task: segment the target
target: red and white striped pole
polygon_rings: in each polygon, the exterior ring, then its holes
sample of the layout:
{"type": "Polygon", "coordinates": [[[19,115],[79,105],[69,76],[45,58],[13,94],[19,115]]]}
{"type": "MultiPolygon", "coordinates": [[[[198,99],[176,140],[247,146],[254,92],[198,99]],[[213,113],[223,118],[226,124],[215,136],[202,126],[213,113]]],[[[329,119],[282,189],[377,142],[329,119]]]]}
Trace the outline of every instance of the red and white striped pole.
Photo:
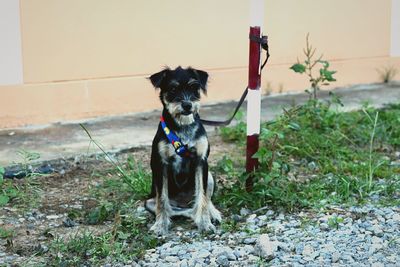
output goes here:
{"type": "MultiPolygon", "coordinates": [[[[247,105],[247,138],[246,161],[246,172],[250,174],[246,182],[246,190],[251,191],[253,187],[253,177],[252,172],[258,168],[258,160],[253,158],[253,155],[258,151],[259,145],[260,122],[261,104],[261,93],[260,89],[261,83],[261,44],[254,40],[250,39],[249,46],[249,66],[247,105]]],[[[264,22],[264,0],[251,0],[250,15],[250,36],[254,36],[260,38],[262,33],[261,29],[264,22]]]]}

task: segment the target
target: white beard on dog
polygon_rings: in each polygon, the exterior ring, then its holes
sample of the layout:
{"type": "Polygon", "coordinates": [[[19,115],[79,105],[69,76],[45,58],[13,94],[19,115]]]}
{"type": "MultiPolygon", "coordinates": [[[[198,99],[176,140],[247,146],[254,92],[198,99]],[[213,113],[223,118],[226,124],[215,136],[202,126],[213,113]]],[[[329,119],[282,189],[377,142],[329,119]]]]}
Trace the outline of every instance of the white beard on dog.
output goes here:
{"type": "Polygon", "coordinates": [[[188,114],[190,115],[179,115],[175,117],[176,122],[180,125],[189,125],[193,123],[194,122],[194,118],[193,114],[188,114]]]}
{"type": "Polygon", "coordinates": [[[193,108],[193,113],[186,115],[181,114],[183,111],[180,103],[171,102],[167,102],[164,98],[164,103],[166,103],[166,108],[171,115],[174,119],[177,124],[182,126],[183,125],[189,125],[195,122],[194,114],[197,113],[200,107],[200,103],[196,101],[197,102],[192,102],[193,108]]]}

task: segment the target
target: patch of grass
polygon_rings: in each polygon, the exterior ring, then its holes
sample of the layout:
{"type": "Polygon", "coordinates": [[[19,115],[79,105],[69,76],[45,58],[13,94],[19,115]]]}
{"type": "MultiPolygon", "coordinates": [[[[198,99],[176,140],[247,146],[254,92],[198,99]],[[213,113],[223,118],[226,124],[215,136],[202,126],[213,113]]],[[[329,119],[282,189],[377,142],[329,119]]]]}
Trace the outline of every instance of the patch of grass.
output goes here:
{"type": "Polygon", "coordinates": [[[237,123],[234,127],[224,127],[220,128],[220,133],[224,141],[239,142],[244,145],[243,141],[244,143],[245,138],[241,138],[246,136],[246,124],[243,120],[244,116],[243,110],[240,109],[235,116],[237,123]]]}
{"type": "Polygon", "coordinates": [[[230,219],[225,219],[227,220],[223,220],[223,222],[221,224],[221,228],[223,231],[224,232],[235,232],[239,230],[240,228],[240,223],[234,220],[230,219]]]}
{"type": "Polygon", "coordinates": [[[0,238],[2,239],[6,239],[11,238],[15,236],[15,232],[12,230],[1,227],[0,228],[0,238]]]}
{"type": "Polygon", "coordinates": [[[3,206],[4,206],[8,203],[13,199],[17,197],[20,193],[17,187],[9,180],[4,180],[3,177],[4,170],[1,166],[0,168],[0,207],[3,206]]]}
{"type": "Polygon", "coordinates": [[[314,226],[316,225],[316,221],[311,218],[307,216],[303,217],[300,217],[300,227],[301,229],[305,229],[309,226],[314,226]]]}
{"type": "Polygon", "coordinates": [[[132,194],[138,199],[142,198],[149,192],[150,188],[150,174],[142,168],[141,164],[134,160],[132,157],[128,158],[126,166],[122,164],[115,158],[108,153],[106,151],[102,144],[93,138],[90,133],[88,129],[82,124],[80,124],[81,127],[85,132],[89,138],[89,148],[92,143],[102,152],[104,156],[112,165],[118,177],[120,177],[124,184],[130,188],[132,194]]]}
{"type": "MultiPolygon", "coordinates": [[[[333,97],[331,101],[327,102],[312,100],[302,106],[298,106],[286,111],[274,121],[263,124],[260,136],[260,149],[255,156],[259,159],[260,167],[255,174],[255,182],[253,192],[244,192],[246,176],[242,170],[236,168],[228,167],[219,167],[226,176],[239,177],[235,182],[219,190],[217,195],[218,203],[237,211],[244,206],[253,210],[268,205],[291,210],[304,207],[309,208],[322,208],[329,204],[353,204],[366,202],[369,196],[379,194],[383,199],[395,201],[398,197],[393,197],[400,188],[400,166],[390,164],[393,159],[393,152],[399,149],[400,127],[400,105],[391,105],[379,110],[366,106],[360,111],[340,113],[332,106],[336,104],[341,105],[340,99],[333,97]]],[[[232,128],[223,129],[221,133],[224,139],[236,142],[240,146],[245,138],[245,123],[232,128]]],[[[235,162],[236,159],[225,158],[224,162],[235,162]]]]}
{"type": "Polygon", "coordinates": [[[119,210],[115,212],[113,219],[113,226],[111,230],[105,233],[80,232],[69,238],[64,238],[58,237],[51,242],[49,246],[49,252],[45,256],[49,261],[51,266],[81,266],[86,265],[93,266],[101,265],[107,263],[115,264],[122,263],[142,257],[146,249],[153,248],[158,245],[160,241],[153,235],[148,233],[147,224],[147,218],[134,214],[126,204],[119,210]]]}
{"type": "Polygon", "coordinates": [[[150,191],[151,183],[151,173],[143,168],[141,164],[133,159],[133,157],[128,157],[126,164],[121,165],[120,169],[124,171],[125,178],[121,180],[121,175],[120,171],[114,168],[105,173],[94,174],[103,178],[103,181],[90,191],[94,198],[98,200],[98,206],[88,211],[85,215],[85,222],[88,224],[100,224],[107,220],[112,220],[116,213],[122,209],[137,206],[137,202],[146,198],[146,197],[150,191]]]}
{"type": "Polygon", "coordinates": [[[95,144],[103,153],[104,157],[112,164],[112,168],[104,172],[93,174],[102,177],[101,182],[91,189],[92,198],[97,200],[96,206],[89,209],[85,212],[73,210],[67,213],[70,219],[79,221],[84,224],[94,225],[103,224],[107,221],[106,225],[112,224],[112,229],[104,233],[94,233],[86,231],[82,231],[71,237],[58,237],[49,244],[49,251],[42,255],[50,266],[98,266],[106,263],[115,264],[122,263],[142,257],[145,250],[159,245],[160,240],[148,232],[147,224],[148,218],[142,214],[136,211],[138,201],[143,200],[150,191],[151,181],[151,173],[144,169],[140,163],[130,156],[124,164],[107,153],[101,144],[93,139],[87,129],[82,125],[89,137],[91,144],[95,144]]]}
{"type": "Polygon", "coordinates": [[[14,179],[15,180],[7,179],[3,179],[4,172],[4,168],[0,166],[0,207],[10,204],[15,207],[23,209],[28,209],[37,206],[39,197],[39,186],[35,178],[36,178],[35,174],[30,174],[25,178],[20,180],[14,179]]]}
{"type": "Polygon", "coordinates": [[[91,192],[92,197],[97,200],[96,206],[84,212],[79,212],[72,210],[67,214],[70,219],[77,220],[84,224],[94,225],[103,224],[107,221],[106,225],[112,224],[112,228],[104,233],[94,233],[86,231],[80,232],[73,236],[68,238],[58,237],[49,244],[49,251],[42,256],[48,260],[50,266],[98,266],[108,263],[112,264],[125,263],[131,260],[135,260],[143,256],[145,250],[159,245],[160,241],[148,231],[147,224],[148,220],[147,216],[136,211],[138,201],[143,200],[150,190],[150,173],[131,157],[129,157],[125,164],[121,164],[105,172],[93,174],[104,179],[94,187],[91,192]]]}

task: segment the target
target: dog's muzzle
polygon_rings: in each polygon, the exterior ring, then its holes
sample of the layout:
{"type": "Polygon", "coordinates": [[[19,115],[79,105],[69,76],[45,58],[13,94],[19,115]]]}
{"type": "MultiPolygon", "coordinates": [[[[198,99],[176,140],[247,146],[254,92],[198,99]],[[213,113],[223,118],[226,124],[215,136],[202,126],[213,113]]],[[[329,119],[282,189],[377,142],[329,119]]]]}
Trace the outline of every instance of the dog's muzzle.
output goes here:
{"type": "Polygon", "coordinates": [[[181,104],[182,110],[184,110],[180,113],[183,115],[188,115],[192,114],[192,110],[193,106],[192,102],[188,101],[183,101],[181,104]]]}

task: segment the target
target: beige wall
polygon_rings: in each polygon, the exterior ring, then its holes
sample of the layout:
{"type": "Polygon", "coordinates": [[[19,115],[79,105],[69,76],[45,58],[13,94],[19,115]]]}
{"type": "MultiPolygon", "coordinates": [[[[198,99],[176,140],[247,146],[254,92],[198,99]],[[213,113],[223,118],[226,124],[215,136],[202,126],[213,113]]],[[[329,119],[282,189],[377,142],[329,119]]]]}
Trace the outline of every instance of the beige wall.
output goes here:
{"type": "MultiPolygon", "coordinates": [[[[20,7],[24,84],[0,87],[1,99],[7,99],[0,107],[0,128],[15,127],[28,124],[38,124],[79,119],[103,115],[121,114],[149,110],[159,107],[156,93],[145,78],[165,66],[189,65],[209,71],[210,75],[209,93],[205,103],[237,98],[247,83],[249,1],[208,0],[198,1],[176,0],[172,1],[92,0],[20,0],[20,7]]],[[[332,63],[332,68],[338,70],[336,86],[358,83],[378,82],[377,68],[390,64],[400,67],[400,58],[390,57],[391,29],[391,0],[385,0],[301,0],[267,0],[265,4],[265,32],[269,34],[272,57],[267,69],[263,74],[263,84],[276,91],[282,88],[286,91],[303,90],[307,85],[306,78],[291,72],[288,68],[301,54],[307,32],[311,33],[311,41],[332,63]]]]}

